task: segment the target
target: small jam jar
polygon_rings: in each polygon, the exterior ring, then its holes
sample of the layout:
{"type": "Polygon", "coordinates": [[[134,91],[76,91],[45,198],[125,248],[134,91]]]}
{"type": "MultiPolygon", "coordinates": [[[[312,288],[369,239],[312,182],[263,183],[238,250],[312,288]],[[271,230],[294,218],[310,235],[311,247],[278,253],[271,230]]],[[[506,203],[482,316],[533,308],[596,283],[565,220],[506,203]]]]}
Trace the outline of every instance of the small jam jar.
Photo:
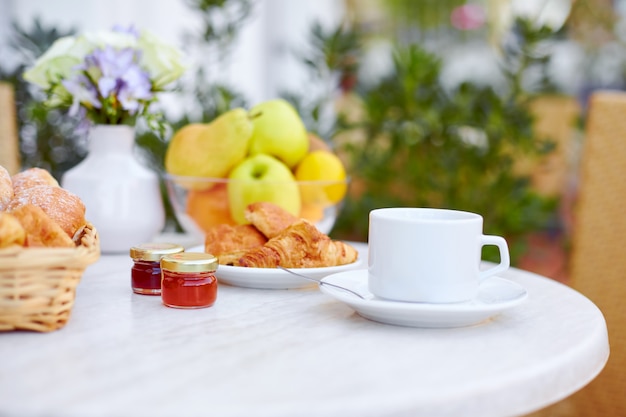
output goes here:
{"type": "Polygon", "coordinates": [[[218,260],[215,256],[205,253],[198,253],[186,252],[166,256],[161,259],[162,285],[162,291],[161,295],[163,304],[169,307],[191,309],[208,307],[214,304],[217,296],[217,280],[214,274],[218,267],[218,260]]]}
{"type": "Polygon", "coordinates": [[[145,243],[130,248],[130,256],[134,262],[131,272],[131,286],[134,293],[148,295],[157,295],[161,294],[161,272],[160,261],[163,256],[183,252],[184,248],[180,245],[168,243],[145,243]]]}

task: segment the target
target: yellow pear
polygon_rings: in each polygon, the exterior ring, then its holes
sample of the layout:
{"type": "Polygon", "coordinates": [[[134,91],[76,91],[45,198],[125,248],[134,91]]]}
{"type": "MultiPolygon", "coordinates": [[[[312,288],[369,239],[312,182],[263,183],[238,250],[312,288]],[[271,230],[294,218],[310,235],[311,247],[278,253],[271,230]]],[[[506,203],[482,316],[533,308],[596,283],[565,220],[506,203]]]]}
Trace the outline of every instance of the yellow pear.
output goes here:
{"type": "Polygon", "coordinates": [[[168,146],[165,157],[165,168],[168,173],[181,176],[204,177],[225,178],[234,166],[241,162],[247,155],[249,142],[252,134],[253,127],[246,110],[240,108],[236,108],[222,114],[211,122],[206,124],[196,123],[187,125],[177,131],[173,136],[168,146]]]}

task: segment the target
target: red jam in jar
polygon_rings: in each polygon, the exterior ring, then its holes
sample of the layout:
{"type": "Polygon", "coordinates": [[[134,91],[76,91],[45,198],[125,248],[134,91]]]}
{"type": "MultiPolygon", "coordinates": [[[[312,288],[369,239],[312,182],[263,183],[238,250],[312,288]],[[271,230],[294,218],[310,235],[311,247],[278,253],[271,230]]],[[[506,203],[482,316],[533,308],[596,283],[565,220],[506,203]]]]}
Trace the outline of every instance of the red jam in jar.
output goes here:
{"type": "Polygon", "coordinates": [[[161,295],[163,304],[169,307],[191,309],[209,307],[214,304],[217,296],[217,280],[214,274],[218,267],[218,261],[216,257],[205,253],[186,252],[166,256],[161,259],[162,287],[161,295]]]}
{"type": "Polygon", "coordinates": [[[160,261],[163,256],[183,252],[184,248],[180,245],[168,243],[145,243],[130,248],[130,256],[133,260],[134,264],[131,270],[131,286],[134,293],[147,295],[157,295],[161,294],[161,274],[160,261]]]}

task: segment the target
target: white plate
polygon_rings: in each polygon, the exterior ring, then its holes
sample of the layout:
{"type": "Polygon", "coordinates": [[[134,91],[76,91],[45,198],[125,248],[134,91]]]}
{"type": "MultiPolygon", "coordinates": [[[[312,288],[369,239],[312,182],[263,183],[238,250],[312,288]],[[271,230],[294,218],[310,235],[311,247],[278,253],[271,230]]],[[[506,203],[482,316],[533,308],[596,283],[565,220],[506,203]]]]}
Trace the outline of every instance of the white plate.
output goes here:
{"type": "Polygon", "coordinates": [[[384,323],[404,326],[436,328],[469,326],[480,323],[510,308],[517,306],[527,298],[527,291],[517,283],[498,277],[489,278],[482,283],[475,298],[467,302],[446,304],[414,303],[387,300],[375,297],[368,289],[367,278],[367,269],[332,274],[324,278],[320,287],[321,291],[348,305],[360,315],[368,319],[384,323]],[[346,291],[327,285],[323,285],[324,282],[341,286],[356,292],[364,296],[364,300],[346,291]]]}
{"type": "MultiPolygon", "coordinates": [[[[294,289],[310,287],[317,285],[316,283],[293,275],[283,270],[272,268],[251,268],[223,265],[219,265],[216,275],[218,282],[240,287],[260,289],[294,289]]],[[[367,246],[362,244],[355,244],[348,242],[359,252],[358,259],[353,263],[345,265],[332,267],[310,268],[293,268],[294,271],[312,278],[319,280],[329,275],[367,267],[367,246]],[[364,245],[365,251],[362,250],[364,245]]],[[[205,247],[199,246],[186,250],[192,252],[203,252],[205,247]]]]}

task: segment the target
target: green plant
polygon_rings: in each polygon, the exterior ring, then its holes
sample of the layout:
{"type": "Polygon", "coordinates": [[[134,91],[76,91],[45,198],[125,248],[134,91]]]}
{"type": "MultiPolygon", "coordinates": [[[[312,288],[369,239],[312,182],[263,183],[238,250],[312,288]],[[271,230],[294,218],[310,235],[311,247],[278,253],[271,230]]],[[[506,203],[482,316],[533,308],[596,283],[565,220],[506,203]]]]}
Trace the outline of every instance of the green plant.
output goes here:
{"type": "MultiPolygon", "coordinates": [[[[349,171],[353,179],[353,191],[346,200],[344,209],[332,232],[336,238],[367,240],[368,214],[373,208],[394,206],[437,207],[474,211],[484,216],[486,233],[507,236],[514,260],[523,250],[523,235],[544,227],[554,214],[557,201],[544,198],[533,192],[528,179],[515,171],[516,158],[549,152],[551,148],[549,140],[536,137],[528,104],[531,97],[522,80],[529,69],[546,65],[547,58],[529,52],[550,35],[547,31],[534,32],[528,37],[530,25],[518,21],[523,30],[516,31],[518,47],[505,49],[503,68],[509,82],[505,90],[500,91],[466,82],[452,90],[446,89],[441,81],[441,59],[416,43],[395,48],[393,69],[389,75],[370,85],[357,84],[353,93],[362,116],[355,121],[340,113],[333,140],[336,149],[349,160],[349,171]]],[[[325,54],[334,37],[332,33],[325,33],[325,54]]],[[[486,250],[486,257],[492,259],[496,254],[486,250]]],[[[341,71],[339,65],[327,71],[341,71]]],[[[353,46],[359,42],[353,38],[353,46]]]]}
{"type": "Polygon", "coordinates": [[[422,0],[418,1],[408,0],[385,0],[380,3],[387,9],[392,23],[390,23],[393,27],[405,31],[409,28],[414,32],[434,30],[449,29],[450,14],[455,7],[461,6],[467,2],[464,0],[422,0]]]}
{"type": "Polygon", "coordinates": [[[517,18],[514,22],[508,36],[506,36],[500,46],[502,61],[501,69],[508,82],[507,98],[518,101],[530,99],[532,93],[554,93],[559,91],[548,72],[548,65],[551,59],[552,48],[549,46],[564,35],[565,29],[554,32],[550,27],[544,26],[537,27],[533,21],[523,18],[517,18]]]}
{"type": "MultiPolygon", "coordinates": [[[[144,129],[140,131],[137,137],[137,143],[152,166],[159,172],[164,172],[164,156],[171,133],[190,123],[197,122],[209,122],[228,110],[237,107],[245,107],[246,101],[242,93],[231,87],[212,80],[209,71],[201,65],[195,68],[193,83],[187,86],[180,86],[179,93],[187,96],[199,112],[193,115],[185,114],[177,120],[169,120],[170,130],[164,134],[144,129]]],[[[251,0],[187,0],[188,6],[198,14],[203,24],[198,31],[183,34],[184,43],[189,47],[209,56],[217,56],[219,62],[226,58],[242,24],[249,18],[252,12],[251,0]]]]}
{"type": "Polygon", "coordinates": [[[302,118],[308,130],[328,142],[336,133],[337,123],[324,120],[324,108],[335,105],[332,100],[338,90],[352,90],[357,79],[358,63],[362,49],[360,44],[361,40],[359,34],[342,26],[325,30],[319,22],[315,22],[311,28],[308,40],[309,47],[306,51],[296,53],[299,59],[308,71],[312,81],[322,87],[317,95],[304,94],[300,91],[282,91],[280,95],[293,104],[302,118]]]}
{"type": "Polygon", "coordinates": [[[84,135],[76,129],[78,120],[58,110],[45,108],[41,103],[44,94],[22,79],[22,73],[29,66],[59,38],[73,34],[75,29],[62,30],[44,25],[39,19],[35,19],[31,27],[27,29],[15,23],[13,23],[9,45],[19,58],[19,64],[13,69],[0,67],[0,79],[10,83],[14,88],[17,112],[17,124],[19,133],[21,162],[23,168],[36,166],[48,169],[57,179],[69,168],[78,163],[86,154],[84,135]]]}

